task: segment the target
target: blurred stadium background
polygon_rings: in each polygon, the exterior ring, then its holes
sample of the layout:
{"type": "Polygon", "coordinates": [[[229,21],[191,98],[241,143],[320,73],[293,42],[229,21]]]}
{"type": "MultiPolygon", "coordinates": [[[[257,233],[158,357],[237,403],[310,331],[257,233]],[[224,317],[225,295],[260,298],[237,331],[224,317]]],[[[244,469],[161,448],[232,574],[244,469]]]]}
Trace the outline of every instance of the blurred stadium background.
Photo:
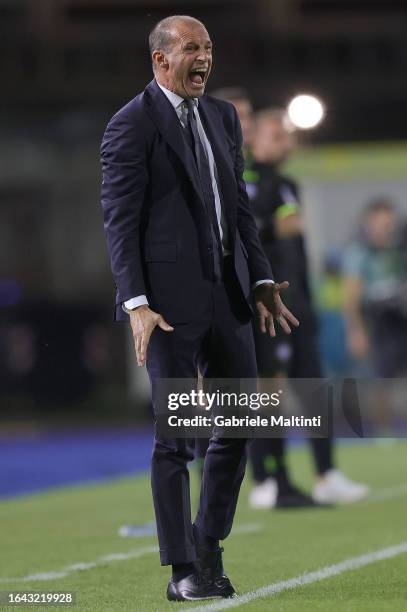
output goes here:
{"type": "MultiPolygon", "coordinates": [[[[322,327],[327,313],[341,319],[342,298],[328,300],[322,289],[330,261],[339,275],[341,254],[352,237],[366,203],[377,197],[386,197],[395,204],[402,218],[407,216],[407,3],[399,0],[194,0],[173,2],[161,0],[0,0],[0,160],[0,497],[6,498],[55,486],[145,471],[149,460],[151,428],[146,372],[137,369],[127,327],[112,323],[113,285],[108,263],[99,204],[100,175],[99,144],[109,117],[152,79],[146,36],[155,22],[169,14],[190,14],[204,21],[214,42],[215,56],[209,91],[226,86],[243,86],[253,99],[255,110],[271,106],[285,107],[297,93],[311,93],[322,99],[327,113],[318,127],[300,135],[300,149],[285,169],[302,185],[312,279],[322,327]]],[[[320,338],[326,367],[334,360],[341,338],[320,338]]],[[[356,372],[342,340],[343,372],[356,372]]],[[[395,465],[399,470],[401,451],[392,449],[395,465]]],[[[127,520],[148,519],[144,510],[140,517],[127,515],[127,520]]],[[[355,475],[369,481],[369,470],[365,472],[355,475]]]]}

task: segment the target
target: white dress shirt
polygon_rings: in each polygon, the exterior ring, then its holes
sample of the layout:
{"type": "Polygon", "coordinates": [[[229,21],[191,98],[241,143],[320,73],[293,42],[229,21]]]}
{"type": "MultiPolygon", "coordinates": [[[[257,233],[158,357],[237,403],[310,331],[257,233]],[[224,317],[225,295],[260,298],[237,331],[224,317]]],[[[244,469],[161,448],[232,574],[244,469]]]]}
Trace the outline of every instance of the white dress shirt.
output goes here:
{"type": "MultiPolygon", "coordinates": [[[[217,170],[212,148],[204,130],[198,111],[199,98],[193,98],[194,115],[197,122],[198,133],[205,150],[209,164],[211,178],[215,202],[216,213],[222,245],[222,250],[224,255],[228,255],[228,230],[227,225],[222,210],[220,194],[216,178],[217,174],[217,170]]],[[[185,103],[184,98],[162,86],[157,82],[158,85],[173,106],[183,128],[187,127],[187,115],[188,111],[185,103]]],[[[140,295],[124,302],[125,308],[132,310],[142,305],[148,305],[148,301],[145,295],[140,295]]],[[[274,282],[267,279],[265,280],[257,281],[254,286],[267,282],[274,282]]]]}

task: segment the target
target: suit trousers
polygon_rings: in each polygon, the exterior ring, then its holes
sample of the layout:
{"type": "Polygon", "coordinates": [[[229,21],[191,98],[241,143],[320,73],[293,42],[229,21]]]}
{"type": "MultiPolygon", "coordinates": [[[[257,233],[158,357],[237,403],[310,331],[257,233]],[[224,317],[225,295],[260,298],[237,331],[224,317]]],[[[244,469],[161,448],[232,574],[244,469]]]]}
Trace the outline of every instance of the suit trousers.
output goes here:
{"type": "MultiPolygon", "coordinates": [[[[204,316],[197,320],[183,324],[174,324],[174,332],[166,332],[156,327],[151,337],[147,353],[147,368],[151,383],[153,407],[156,413],[158,398],[155,387],[160,378],[187,378],[197,380],[198,367],[204,378],[257,378],[257,370],[250,312],[238,286],[231,257],[224,260],[223,281],[212,283],[211,298],[204,316]]],[[[191,440],[160,437],[156,430],[151,467],[151,482],[162,566],[196,561],[196,554],[192,531],[188,463],[195,457],[191,440]]],[[[246,465],[246,439],[211,437],[205,458],[198,511],[194,522],[204,534],[222,540],[230,533],[241,483],[243,479],[246,465]]]]}

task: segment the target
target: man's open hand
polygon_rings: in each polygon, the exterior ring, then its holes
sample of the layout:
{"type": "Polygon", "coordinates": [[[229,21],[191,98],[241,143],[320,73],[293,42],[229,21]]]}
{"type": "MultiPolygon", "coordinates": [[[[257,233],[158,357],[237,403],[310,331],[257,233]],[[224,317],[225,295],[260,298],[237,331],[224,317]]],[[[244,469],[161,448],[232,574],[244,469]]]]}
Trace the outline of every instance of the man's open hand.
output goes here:
{"type": "Polygon", "coordinates": [[[286,334],[291,334],[291,326],[298,327],[299,322],[296,318],[283,303],[280,296],[280,292],[286,290],[290,284],[286,281],[282,283],[264,283],[257,286],[254,291],[254,296],[259,318],[260,329],[264,333],[268,332],[272,337],[276,337],[275,324],[276,320],[286,334]]]}
{"type": "Polygon", "coordinates": [[[163,330],[167,332],[171,332],[175,329],[165,321],[161,315],[153,311],[147,306],[147,305],[143,305],[131,311],[127,311],[130,317],[130,322],[132,329],[135,346],[138,367],[145,364],[147,348],[152,332],[157,325],[163,330]]]}

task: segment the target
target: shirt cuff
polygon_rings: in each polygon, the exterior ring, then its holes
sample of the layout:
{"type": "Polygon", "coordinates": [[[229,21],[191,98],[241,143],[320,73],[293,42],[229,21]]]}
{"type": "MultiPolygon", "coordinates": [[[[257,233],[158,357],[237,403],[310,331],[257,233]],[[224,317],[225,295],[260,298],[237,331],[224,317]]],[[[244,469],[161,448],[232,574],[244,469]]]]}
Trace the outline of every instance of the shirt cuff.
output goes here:
{"type": "Polygon", "coordinates": [[[123,303],[123,305],[126,309],[131,310],[132,310],[142,305],[148,305],[148,301],[145,295],[142,295],[135,297],[128,300],[123,303]]]}
{"type": "Polygon", "coordinates": [[[263,279],[265,280],[260,280],[254,283],[252,287],[252,291],[253,290],[258,286],[262,284],[269,283],[275,284],[275,281],[271,279],[263,279]]]}

